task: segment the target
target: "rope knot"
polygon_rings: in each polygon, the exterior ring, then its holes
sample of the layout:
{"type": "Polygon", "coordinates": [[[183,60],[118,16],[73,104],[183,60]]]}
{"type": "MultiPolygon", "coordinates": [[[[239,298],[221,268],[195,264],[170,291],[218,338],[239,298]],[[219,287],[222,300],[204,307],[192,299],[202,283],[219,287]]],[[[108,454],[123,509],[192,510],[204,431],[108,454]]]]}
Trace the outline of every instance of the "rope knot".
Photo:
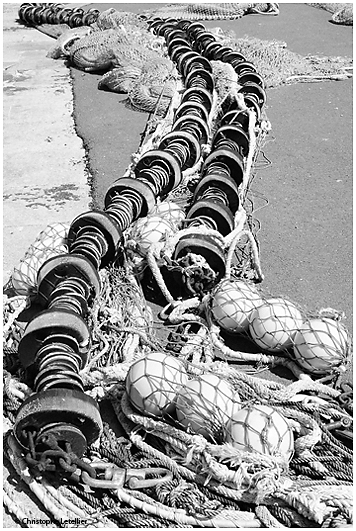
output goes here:
{"type": "Polygon", "coordinates": [[[190,464],[193,458],[194,454],[200,454],[204,452],[206,448],[207,442],[205,438],[203,436],[199,435],[194,435],[191,437],[191,441],[188,447],[189,449],[186,457],[185,462],[186,465],[190,464]]]}

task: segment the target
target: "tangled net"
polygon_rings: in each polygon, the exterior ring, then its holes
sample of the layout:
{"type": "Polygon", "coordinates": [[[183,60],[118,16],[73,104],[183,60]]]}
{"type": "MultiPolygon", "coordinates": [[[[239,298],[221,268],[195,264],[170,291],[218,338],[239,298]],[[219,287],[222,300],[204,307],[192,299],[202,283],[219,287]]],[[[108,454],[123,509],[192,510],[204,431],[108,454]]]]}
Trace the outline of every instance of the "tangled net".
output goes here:
{"type": "Polygon", "coordinates": [[[308,3],[307,5],[318,8],[323,9],[329,12],[333,13],[331,21],[337,24],[349,25],[353,25],[353,3],[308,3]]]}
{"type": "Polygon", "coordinates": [[[221,3],[217,4],[211,3],[203,3],[181,4],[169,4],[162,7],[144,12],[143,15],[148,18],[158,16],[164,19],[172,17],[176,19],[199,20],[237,19],[247,14],[255,13],[256,14],[264,14],[279,15],[279,5],[276,3],[254,3],[250,4],[244,3],[221,3]]]}
{"type": "MultiPolygon", "coordinates": [[[[282,525],[305,527],[330,527],[350,525],[352,518],[352,451],[333,436],[327,425],[350,419],[351,409],[346,413],[340,399],[342,392],[306,376],[289,385],[266,381],[257,377],[250,363],[294,365],[285,353],[293,344],[295,327],[301,327],[296,309],[284,299],[285,313],[277,315],[280,329],[274,330],[274,338],[278,336],[278,352],[267,352],[269,328],[268,315],[276,306],[269,300],[267,314],[258,314],[259,328],[250,316],[246,322],[262,340],[262,351],[254,354],[236,349],[241,337],[246,336],[245,325],[234,337],[234,348],[223,333],[231,327],[231,319],[240,325],[239,310],[249,315],[245,305],[254,300],[250,308],[252,313],[266,297],[251,284],[241,280],[241,269],[238,263],[228,268],[228,277],[209,296],[181,301],[172,300],[161,312],[161,325],[154,321],[141,289],[130,272],[137,251],[150,270],[150,239],[158,227],[156,218],[170,221],[171,231],[159,233],[157,244],[169,250],[182,225],[180,209],[164,201],[156,210],[127,231],[126,242],[134,241],[136,245],[128,245],[129,267],[117,265],[101,272],[102,289],[90,316],[93,344],[87,364],[81,373],[87,394],[101,401],[103,413],[110,403],[117,418],[105,425],[100,440],[89,448],[86,457],[90,463],[109,461],[110,465],[142,473],[143,469],[164,470],[166,475],[153,478],[152,486],[142,491],[123,487],[111,492],[97,488],[91,491],[66,481],[59,485],[55,477],[36,476],[24,460],[11,434],[6,439],[5,449],[16,471],[28,480],[29,486],[56,519],[82,517],[92,526],[187,527],[278,527],[282,525]],[[220,294],[225,284],[235,282],[234,271],[247,294],[252,288],[256,295],[240,309],[238,295],[220,294]],[[255,427],[253,419],[257,408],[259,423],[265,423],[265,429],[255,427]],[[152,379],[148,360],[158,356],[161,362],[155,361],[152,379]],[[261,453],[250,452],[252,443],[266,449],[261,453]],[[241,428],[247,439],[238,439],[234,433],[241,428]],[[168,328],[169,337],[162,335],[162,320],[168,328]],[[219,315],[213,305],[219,295],[225,301],[219,300],[219,315]],[[226,361],[249,364],[248,368],[231,365],[226,361]],[[178,399],[175,384],[178,380],[181,388],[178,399]]],[[[5,411],[11,425],[22,402],[32,392],[16,359],[17,346],[23,332],[21,313],[29,304],[29,295],[5,300],[5,411]]],[[[66,244],[59,226],[57,232],[52,228],[43,231],[32,248],[33,256],[45,246],[49,249],[66,244]]],[[[341,363],[349,362],[348,338],[341,363]]],[[[337,323],[338,316],[330,310],[323,315],[337,323]]],[[[7,505],[15,504],[9,489],[7,505]]],[[[253,263],[245,262],[247,272],[254,268],[253,263]]]]}
{"type": "MultiPolygon", "coordinates": [[[[17,348],[23,334],[24,312],[36,296],[36,277],[42,262],[38,257],[49,251],[56,254],[66,246],[66,226],[52,226],[41,233],[13,274],[9,285],[17,294],[4,299],[4,409],[9,430],[5,438],[5,451],[14,468],[57,522],[80,517],[94,527],[344,527],[352,524],[352,451],[345,442],[333,436],[335,425],[352,427],[352,400],[346,403],[344,391],[324,384],[320,376],[330,373],[335,385],[350,357],[351,339],[341,323],[342,315],[328,308],[313,317],[285,298],[265,296],[254,284],[262,278],[258,255],[253,199],[249,193],[260,151],[269,128],[266,118],[257,127],[253,112],[249,112],[250,152],[245,164],[240,194],[243,206],[236,215],[234,229],[226,238],[206,227],[185,228],[184,213],[199,175],[199,167],[184,175],[178,205],[172,204],[173,194],[125,232],[126,261],[101,271],[101,291],[91,311],[89,321],[92,332],[92,346],[86,366],[80,373],[87,394],[100,401],[103,414],[112,408],[115,414],[104,426],[100,439],[89,447],[85,457],[87,465],[97,469],[107,483],[73,482],[63,473],[61,477],[30,468],[11,432],[18,408],[32,392],[27,376],[19,366],[17,348]],[[177,270],[182,265],[172,259],[172,250],[181,236],[196,231],[218,239],[226,253],[226,276],[210,293],[183,299],[174,296],[160,269],[177,270]],[[154,320],[134,271],[140,279],[149,274],[155,294],[161,290],[168,303],[159,313],[160,323],[154,320]],[[279,364],[296,371],[297,381],[286,385],[256,377],[261,369],[279,364]],[[143,478],[148,471],[152,477],[140,489],[130,479],[143,478]],[[113,479],[123,468],[129,480],[117,485],[113,479]],[[250,343],[246,352],[241,346],[246,338],[250,343]],[[307,329],[314,317],[319,326],[307,329]],[[316,380],[303,373],[310,372],[316,380]]],[[[235,99],[238,106],[246,110],[236,93],[231,70],[216,61],[212,69],[218,78],[216,114],[228,96],[235,99]]],[[[189,283],[204,267],[196,257],[191,256],[189,283]]],[[[6,505],[23,518],[24,511],[16,508],[14,492],[7,488],[6,505]]],[[[118,71],[130,67],[117,51],[119,44],[113,36],[118,71]]],[[[165,133],[163,120],[155,133],[155,143],[165,133]]],[[[123,87],[131,91],[133,86],[128,73],[123,87]]]]}
{"type": "MultiPolygon", "coordinates": [[[[99,81],[98,88],[121,93],[127,93],[129,105],[134,109],[147,112],[153,112],[162,117],[167,111],[173,96],[179,85],[179,77],[174,65],[167,56],[162,39],[153,35],[146,30],[144,21],[129,13],[121,13],[112,8],[102,13],[94,25],[89,28],[80,28],[68,29],[58,40],[48,53],[50,57],[69,56],[77,67],[90,72],[108,70],[99,81]]],[[[317,82],[325,80],[341,80],[352,77],[353,63],[351,58],[343,57],[303,56],[288,50],[286,44],[280,41],[267,41],[247,36],[238,39],[233,31],[225,32],[218,28],[215,32],[220,43],[233,49],[244,55],[246,59],[254,63],[263,77],[268,88],[300,82],[317,82]]],[[[213,61],[216,71],[221,66],[223,77],[228,83],[228,92],[233,84],[238,88],[234,73],[224,71],[229,65],[213,61]]]]}
{"type": "Polygon", "coordinates": [[[352,77],[353,71],[353,62],[352,58],[343,57],[303,56],[287,49],[286,43],[279,41],[268,41],[246,36],[238,39],[233,31],[225,32],[219,31],[219,35],[224,45],[232,47],[235,50],[244,55],[246,59],[254,63],[266,82],[266,86],[270,88],[274,88],[281,85],[290,84],[301,82],[319,82],[325,80],[342,80],[352,77]]]}

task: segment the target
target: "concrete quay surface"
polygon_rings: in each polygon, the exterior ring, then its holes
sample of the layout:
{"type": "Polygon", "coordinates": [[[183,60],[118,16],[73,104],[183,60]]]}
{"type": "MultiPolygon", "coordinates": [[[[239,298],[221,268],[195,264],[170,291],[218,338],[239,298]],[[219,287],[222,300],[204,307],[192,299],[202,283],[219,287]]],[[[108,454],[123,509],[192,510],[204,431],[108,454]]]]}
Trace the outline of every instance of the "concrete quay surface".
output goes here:
{"type": "Polygon", "coordinates": [[[90,198],[85,153],[82,140],[76,134],[73,113],[73,98],[70,71],[63,62],[47,58],[46,54],[53,40],[38,31],[16,23],[18,9],[21,4],[8,3],[3,5],[3,72],[4,78],[3,103],[3,284],[7,280],[13,268],[17,265],[29,246],[49,222],[70,222],[78,214],[88,209],[90,198]]]}

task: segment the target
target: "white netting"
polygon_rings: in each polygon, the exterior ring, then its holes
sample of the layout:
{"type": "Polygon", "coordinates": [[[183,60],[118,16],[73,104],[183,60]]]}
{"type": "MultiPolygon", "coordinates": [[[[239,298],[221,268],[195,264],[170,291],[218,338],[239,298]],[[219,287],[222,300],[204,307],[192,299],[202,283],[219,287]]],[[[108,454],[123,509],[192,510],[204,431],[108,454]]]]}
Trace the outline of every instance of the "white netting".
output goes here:
{"type": "Polygon", "coordinates": [[[187,378],[183,365],[177,359],[163,353],[156,352],[148,355],[132,364],[129,370],[126,380],[126,389],[132,405],[142,413],[146,415],[151,415],[159,417],[171,412],[174,407],[175,401],[180,388],[185,382],[187,378]]]}
{"type": "Polygon", "coordinates": [[[280,455],[287,459],[291,457],[294,446],[292,430],[282,415],[271,407],[258,405],[242,404],[238,392],[223,378],[210,372],[201,374],[189,379],[182,362],[173,356],[158,352],[152,352],[132,364],[126,378],[126,392],[131,404],[140,414],[157,418],[163,418],[173,425],[193,435],[200,435],[216,444],[229,443],[241,450],[275,456],[280,455]]]}
{"type": "Polygon", "coordinates": [[[308,5],[322,9],[333,13],[331,20],[337,24],[349,25],[353,25],[353,3],[308,3],[308,5]]]}
{"type": "Polygon", "coordinates": [[[169,18],[193,20],[208,20],[231,19],[237,19],[248,13],[269,14],[279,15],[278,4],[274,3],[197,3],[181,4],[170,4],[144,12],[145,16],[150,17],[157,16],[164,19],[169,18]]]}
{"type": "Polygon", "coordinates": [[[252,311],[263,303],[260,293],[256,290],[255,285],[247,283],[242,280],[225,280],[212,293],[211,311],[215,322],[224,330],[231,333],[242,333],[247,331],[250,323],[252,311]]]}
{"type": "Polygon", "coordinates": [[[248,405],[238,411],[234,411],[227,425],[227,441],[236,447],[244,451],[253,452],[257,452],[269,455],[281,455],[288,459],[290,459],[294,450],[294,443],[293,432],[287,420],[276,410],[269,406],[263,405],[248,405]]]}
{"type": "MultiPolygon", "coordinates": [[[[98,444],[88,450],[90,463],[109,459],[124,468],[145,468],[158,465],[172,472],[170,482],[158,482],[143,492],[121,488],[114,491],[120,502],[83,488],[77,498],[63,485],[34,482],[19,449],[11,438],[6,450],[19,474],[26,477],[40,499],[45,500],[47,509],[58,517],[58,504],[80,510],[68,498],[82,504],[80,511],[98,526],[105,524],[122,527],[171,527],[173,521],[177,526],[238,527],[274,526],[305,527],[318,525],[351,524],[351,453],[330,435],[325,423],[352,421],[337,401],[342,393],[301,374],[300,380],[287,386],[249,376],[255,369],[238,370],[236,365],[213,361],[215,357],[245,362],[277,363],[278,357],[289,362],[294,358],[303,370],[317,376],[340,371],[349,360],[351,342],[338,314],[329,309],[314,318],[283,297],[265,297],[252,283],[243,280],[249,268],[261,280],[257,246],[244,211],[238,211],[233,233],[226,237],[206,227],[183,228],[184,211],[167,202],[160,205],[126,232],[125,237],[130,262],[101,270],[101,292],[90,311],[89,324],[92,335],[92,346],[86,366],[81,372],[86,392],[99,399],[111,398],[119,423],[120,436],[106,427],[98,444]],[[176,336],[167,341],[155,337],[156,325],[141,289],[131,272],[137,265],[141,273],[146,261],[161,280],[159,268],[166,260],[174,269],[173,249],[186,235],[203,236],[220,245],[226,264],[226,278],[210,293],[175,301],[163,281],[160,287],[170,303],[161,313],[167,324],[179,324],[176,336]],[[220,332],[232,338],[233,347],[239,348],[239,337],[249,337],[258,353],[245,354],[229,348],[221,341],[220,332]],[[48,505],[46,490],[57,500],[57,506],[48,505]],[[166,354],[172,346],[177,355],[166,354]],[[232,264],[234,252],[240,262],[232,264]],[[107,522],[104,515],[113,515],[107,522]]],[[[77,45],[77,62],[84,68],[96,68],[107,60],[121,65],[105,79],[109,88],[132,91],[136,74],[117,46],[114,61],[109,49],[97,55],[100,39],[93,39],[85,50],[77,45]]],[[[46,252],[62,252],[66,235],[53,234],[54,226],[30,251],[37,263],[23,261],[15,276],[20,293],[34,294],[38,267],[47,257],[46,252]]],[[[9,349],[16,350],[21,329],[17,320],[21,311],[27,308],[28,298],[22,295],[5,303],[6,360],[10,359],[9,349]]],[[[5,373],[5,408],[12,416],[30,390],[14,376],[5,373]]],[[[215,72],[220,82],[218,99],[220,104],[226,95],[235,98],[235,78],[229,80],[229,71],[217,63],[215,72]]],[[[169,99],[170,93],[161,92],[167,77],[153,79],[152,70],[140,68],[150,81],[150,96],[157,110],[157,96],[169,99]]],[[[212,272],[209,263],[198,254],[188,252],[186,271],[212,272]]],[[[122,20],[110,9],[97,24],[98,33],[106,28],[122,28],[122,20]]],[[[250,182],[250,173],[245,169],[242,200],[250,182]]],[[[258,134],[250,114],[248,128],[258,134]]],[[[129,63],[136,53],[133,46],[126,59],[129,63]]],[[[140,23],[128,16],[133,25],[140,32],[140,23]]],[[[255,161],[251,156],[245,167],[255,161]]]]}
{"type": "Polygon", "coordinates": [[[308,372],[317,375],[324,375],[329,374],[336,368],[345,364],[348,360],[350,356],[350,340],[347,330],[343,324],[336,320],[324,317],[320,318],[309,319],[300,326],[294,337],[293,344],[293,354],[298,364],[308,372]]]}
{"type": "MultiPolygon", "coordinates": [[[[207,315],[208,321],[212,319],[213,343],[222,350],[222,356],[234,356],[234,350],[226,346],[215,334],[219,327],[221,332],[233,336],[247,336],[265,355],[261,354],[261,361],[267,362],[270,354],[270,363],[276,363],[277,356],[287,357],[291,360],[295,360],[300,368],[308,373],[321,376],[335,372],[344,371],[350,362],[351,350],[351,339],[345,327],[340,321],[341,315],[337,311],[330,309],[326,311],[321,310],[320,315],[313,315],[305,309],[300,308],[294,303],[282,297],[267,297],[246,280],[223,280],[213,291],[210,296],[207,315]]],[[[248,353],[244,356],[236,350],[236,359],[248,359],[257,361],[258,355],[248,353]]]]}
{"type": "Polygon", "coordinates": [[[353,76],[353,62],[351,57],[307,56],[303,56],[288,49],[286,43],[282,41],[274,40],[269,41],[251,37],[247,35],[238,38],[234,31],[225,32],[219,31],[219,40],[224,46],[228,46],[240,53],[249,61],[253,63],[257,71],[262,77],[267,88],[272,87],[276,87],[282,84],[288,84],[300,82],[319,82],[325,80],[342,80],[353,76]]]}
{"type": "Polygon", "coordinates": [[[60,254],[69,252],[66,241],[69,225],[65,223],[52,223],[47,226],[38,236],[34,242],[28,249],[19,264],[15,267],[10,279],[10,285],[17,295],[35,295],[37,288],[37,275],[40,268],[48,259],[60,254]]]}
{"type": "Polygon", "coordinates": [[[291,302],[281,298],[272,298],[264,301],[262,305],[253,310],[250,319],[249,331],[254,341],[260,348],[273,352],[278,352],[286,349],[292,346],[294,335],[301,326],[303,321],[300,311],[291,302]]]}

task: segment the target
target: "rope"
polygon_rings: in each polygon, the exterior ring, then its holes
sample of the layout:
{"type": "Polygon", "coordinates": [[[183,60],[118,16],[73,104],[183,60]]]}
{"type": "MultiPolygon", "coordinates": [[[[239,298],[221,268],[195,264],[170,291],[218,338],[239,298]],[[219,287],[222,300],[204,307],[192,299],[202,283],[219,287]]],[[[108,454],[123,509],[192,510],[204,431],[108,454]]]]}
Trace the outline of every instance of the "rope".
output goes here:
{"type": "Polygon", "coordinates": [[[282,524],[274,517],[266,506],[260,505],[255,508],[255,511],[256,515],[261,521],[266,528],[282,528],[286,527],[282,524]]]}
{"type": "Polygon", "coordinates": [[[38,527],[37,525],[29,522],[31,520],[36,520],[36,516],[25,504],[25,511],[20,507],[18,503],[16,492],[11,487],[7,481],[3,481],[3,503],[7,508],[15,517],[19,523],[24,524],[26,521],[26,526],[32,528],[38,527]]]}
{"type": "Polygon", "coordinates": [[[173,302],[174,300],[166,285],[160,270],[157,264],[155,257],[155,249],[153,245],[149,250],[147,254],[147,262],[151,270],[155,280],[159,288],[164,296],[168,302],[173,302]]]}
{"type": "Polygon", "coordinates": [[[28,296],[18,295],[20,296],[15,296],[10,298],[6,298],[4,304],[4,312],[7,316],[6,322],[3,326],[3,336],[7,337],[9,333],[12,326],[22,312],[30,306],[30,300],[28,296]],[[10,310],[14,311],[9,315],[10,310]]]}
{"type": "Polygon", "coordinates": [[[231,528],[242,527],[249,528],[260,527],[260,523],[249,513],[231,511],[231,518],[223,517],[198,519],[186,515],[180,511],[172,508],[162,509],[158,508],[155,504],[150,504],[139,500],[122,489],[115,492],[119,500],[130,505],[136,509],[145,513],[155,515],[170,521],[173,520],[181,524],[202,527],[214,527],[231,528]]]}

